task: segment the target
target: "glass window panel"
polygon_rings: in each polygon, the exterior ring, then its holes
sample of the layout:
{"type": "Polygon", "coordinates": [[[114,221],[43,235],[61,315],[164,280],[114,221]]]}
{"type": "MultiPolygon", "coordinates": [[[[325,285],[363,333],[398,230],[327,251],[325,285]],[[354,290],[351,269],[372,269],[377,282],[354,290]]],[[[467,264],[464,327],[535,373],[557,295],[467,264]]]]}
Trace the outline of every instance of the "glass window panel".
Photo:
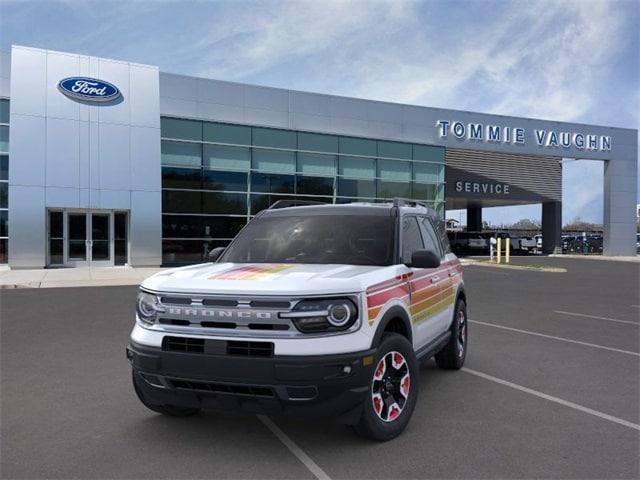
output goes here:
{"type": "Polygon", "coordinates": [[[128,259],[127,221],[127,214],[124,212],[116,212],[114,215],[114,261],[115,265],[123,265],[127,263],[128,259]]]}
{"type": "Polygon", "coordinates": [[[437,186],[437,190],[436,199],[439,201],[443,201],[444,199],[444,194],[445,186],[444,184],[440,184],[437,186]]]}
{"type": "Polygon", "coordinates": [[[412,151],[411,144],[396,142],[378,141],[378,156],[381,157],[393,158],[406,159],[410,160],[412,157],[412,151]]]}
{"type": "Polygon", "coordinates": [[[0,180],[8,180],[8,162],[9,160],[8,155],[0,155],[0,180]]]}
{"type": "Polygon", "coordinates": [[[8,208],[8,183],[6,182],[0,182],[0,208],[8,208]]]}
{"type": "Polygon", "coordinates": [[[390,182],[379,180],[377,182],[377,197],[380,198],[395,198],[393,197],[410,198],[411,196],[411,184],[409,183],[390,182]]]}
{"type": "Polygon", "coordinates": [[[384,180],[399,181],[411,181],[411,163],[409,162],[382,160],[378,160],[378,177],[384,180]]]}
{"type": "Polygon", "coordinates": [[[203,208],[202,213],[213,214],[247,214],[247,195],[244,193],[230,193],[208,192],[203,192],[203,208]]]}
{"type": "Polygon", "coordinates": [[[252,192],[279,193],[294,193],[295,177],[296,176],[290,175],[266,174],[253,172],[251,175],[251,188],[252,192]]]}
{"type": "Polygon", "coordinates": [[[165,165],[190,166],[201,166],[202,162],[201,159],[202,145],[200,144],[166,141],[161,141],[161,150],[162,164],[165,165]]]}
{"type": "Polygon", "coordinates": [[[338,153],[339,149],[338,136],[316,134],[300,132],[298,134],[298,150],[306,150],[333,153],[338,153]]]}
{"type": "Polygon", "coordinates": [[[376,198],[376,187],[375,180],[358,180],[354,179],[338,178],[337,181],[338,195],[350,197],[363,197],[376,198]]]}
{"type": "Polygon", "coordinates": [[[214,170],[203,170],[203,188],[210,190],[244,191],[248,189],[247,173],[243,172],[226,172],[214,170]]]}
{"type": "Polygon", "coordinates": [[[297,148],[297,137],[296,132],[292,131],[266,128],[256,128],[258,127],[252,129],[252,135],[253,145],[267,147],[293,149],[297,148]]]}
{"type": "Polygon", "coordinates": [[[373,157],[377,156],[377,146],[375,140],[371,140],[348,137],[339,137],[339,145],[340,153],[364,156],[367,157],[373,157]]]}
{"type": "Polygon", "coordinates": [[[63,265],[63,239],[51,239],[49,242],[49,265],[63,265]]]}
{"type": "Polygon", "coordinates": [[[376,160],[371,158],[348,157],[340,156],[339,159],[339,175],[341,175],[355,178],[372,179],[376,178],[376,160]]]}
{"type": "Polygon", "coordinates": [[[203,140],[209,142],[235,144],[236,145],[251,145],[251,128],[246,126],[235,125],[216,123],[204,122],[203,127],[203,140]]]}
{"type": "Polygon", "coordinates": [[[200,141],[202,140],[202,122],[193,120],[187,120],[163,117],[161,119],[161,136],[164,138],[180,139],[200,141]]]}
{"type": "Polygon", "coordinates": [[[86,250],[87,228],[86,230],[87,216],[84,214],[68,214],[68,254],[70,259],[81,260],[86,260],[86,250]]]}
{"type": "Polygon", "coordinates": [[[288,173],[293,174],[296,168],[295,161],[295,152],[272,150],[253,149],[252,168],[267,173],[288,173]]]}
{"type": "Polygon", "coordinates": [[[333,195],[333,177],[327,178],[322,177],[296,176],[296,194],[319,195],[333,195]]]}
{"type": "MultiPolygon", "coordinates": [[[[0,237],[7,237],[8,235],[8,211],[4,210],[0,212],[0,237]]],[[[61,231],[61,226],[60,229],[61,231]]]]}
{"type": "Polygon", "coordinates": [[[203,237],[202,219],[205,217],[194,216],[173,215],[162,215],[162,236],[169,238],[198,238],[203,237]]]}
{"type": "Polygon", "coordinates": [[[425,163],[413,163],[413,180],[417,182],[426,183],[436,183],[444,181],[442,177],[444,170],[444,166],[442,165],[425,163]]]}
{"type": "Polygon", "coordinates": [[[332,155],[328,155],[305,153],[298,153],[297,158],[298,165],[297,168],[297,172],[309,175],[335,176],[336,172],[336,156],[332,155]]]}
{"type": "Polygon", "coordinates": [[[10,107],[9,100],[4,99],[0,99],[0,123],[9,123],[10,113],[10,107]]]}
{"type": "Polygon", "coordinates": [[[162,188],[169,188],[202,189],[202,170],[194,168],[186,168],[164,167],[162,169],[162,188]]]}
{"type": "Polygon", "coordinates": [[[424,244],[424,248],[431,251],[435,253],[441,258],[443,253],[440,245],[440,241],[438,237],[430,220],[425,217],[419,217],[419,224],[421,228],[421,231],[424,244]]]}
{"type": "Polygon", "coordinates": [[[7,153],[9,152],[9,127],[7,126],[0,126],[0,152],[7,153]]]}
{"type": "Polygon", "coordinates": [[[182,265],[192,263],[199,263],[207,260],[208,252],[214,248],[227,246],[230,242],[229,240],[162,240],[163,258],[163,265],[182,265]]]}
{"type": "Polygon", "coordinates": [[[249,148],[212,145],[204,145],[203,149],[204,163],[204,167],[231,170],[249,170],[251,163],[251,154],[249,148]]]}
{"type": "MultiPolygon", "coordinates": [[[[310,200],[308,197],[301,197],[293,195],[279,195],[257,194],[251,194],[251,209],[250,214],[255,215],[261,211],[267,209],[274,203],[279,200],[310,200]]],[[[311,200],[325,203],[332,203],[332,197],[316,197],[311,200]]]]}
{"type": "Polygon", "coordinates": [[[63,212],[59,211],[49,211],[49,234],[50,238],[63,238],[63,212]]]}
{"type": "Polygon", "coordinates": [[[433,184],[428,184],[412,183],[412,193],[411,198],[418,200],[435,201],[437,196],[437,185],[433,184]]]}
{"type": "Polygon", "coordinates": [[[445,149],[442,147],[438,147],[425,145],[421,145],[413,144],[413,159],[417,160],[444,163],[445,161],[445,149]]]}
{"type": "Polygon", "coordinates": [[[234,238],[241,229],[247,224],[247,217],[202,217],[203,237],[220,238],[234,238]]]}
{"type": "Polygon", "coordinates": [[[417,250],[423,249],[423,242],[416,218],[414,217],[407,217],[403,219],[402,230],[402,262],[407,263],[411,262],[412,253],[417,250]]]}
{"type": "Polygon", "coordinates": [[[201,192],[178,191],[170,190],[162,190],[162,212],[181,213],[202,213],[202,203],[201,192]]]}

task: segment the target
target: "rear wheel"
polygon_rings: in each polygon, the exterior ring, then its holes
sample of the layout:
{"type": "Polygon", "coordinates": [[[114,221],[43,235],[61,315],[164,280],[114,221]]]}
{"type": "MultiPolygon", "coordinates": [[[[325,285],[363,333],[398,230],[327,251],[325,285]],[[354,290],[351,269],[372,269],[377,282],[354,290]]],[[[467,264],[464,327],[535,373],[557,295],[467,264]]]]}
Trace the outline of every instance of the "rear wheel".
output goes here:
{"type": "Polygon", "coordinates": [[[152,403],[148,401],[138,383],[144,381],[134,372],[132,372],[132,378],[135,392],[143,405],[149,409],[155,412],[174,417],[187,417],[192,416],[198,413],[201,410],[197,408],[185,408],[172,405],[161,405],[152,403]]]}
{"type": "Polygon", "coordinates": [[[442,350],[435,355],[435,359],[438,366],[443,369],[459,369],[463,367],[466,356],[468,336],[467,329],[467,317],[466,304],[463,299],[459,299],[456,304],[453,321],[450,329],[451,335],[449,341],[442,350]]]}
{"type": "Polygon", "coordinates": [[[374,440],[383,441],[389,440],[399,435],[406,427],[414,410],[419,390],[418,373],[418,364],[411,343],[404,337],[398,334],[385,334],[377,353],[375,363],[376,367],[372,375],[370,387],[359,422],[354,427],[355,431],[360,435],[374,440]]]}

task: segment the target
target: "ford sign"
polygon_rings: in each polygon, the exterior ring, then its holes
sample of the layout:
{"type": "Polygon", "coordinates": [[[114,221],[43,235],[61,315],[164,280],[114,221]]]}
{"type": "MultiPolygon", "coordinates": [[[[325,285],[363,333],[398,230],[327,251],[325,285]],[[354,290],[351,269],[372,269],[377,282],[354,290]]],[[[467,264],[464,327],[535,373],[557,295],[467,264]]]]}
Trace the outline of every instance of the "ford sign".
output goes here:
{"type": "Polygon", "coordinates": [[[119,89],[114,85],[108,82],[94,78],[82,77],[70,77],[61,80],[58,84],[58,89],[65,95],[71,98],[93,102],[108,102],[119,98],[121,94],[119,89]]]}

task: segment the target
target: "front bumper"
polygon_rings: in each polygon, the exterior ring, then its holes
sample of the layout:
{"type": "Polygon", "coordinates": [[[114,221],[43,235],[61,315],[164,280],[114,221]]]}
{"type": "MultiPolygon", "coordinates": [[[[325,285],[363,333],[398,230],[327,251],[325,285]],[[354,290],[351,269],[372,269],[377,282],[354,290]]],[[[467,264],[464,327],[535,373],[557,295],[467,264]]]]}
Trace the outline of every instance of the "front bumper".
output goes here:
{"type": "Polygon", "coordinates": [[[292,356],[276,355],[267,358],[166,351],[161,348],[145,346],[131,342],[127,348],[127,357],[130,361],[142,394],[149,403],[160,405],[174,405],[187,408],[199,408],[300,417],[305,416],[333,416],[346,423],[354,423],[359,417],[362,404],[367,397],[373,372],[375,349],[355,353],[317,356],[292,356]]]}

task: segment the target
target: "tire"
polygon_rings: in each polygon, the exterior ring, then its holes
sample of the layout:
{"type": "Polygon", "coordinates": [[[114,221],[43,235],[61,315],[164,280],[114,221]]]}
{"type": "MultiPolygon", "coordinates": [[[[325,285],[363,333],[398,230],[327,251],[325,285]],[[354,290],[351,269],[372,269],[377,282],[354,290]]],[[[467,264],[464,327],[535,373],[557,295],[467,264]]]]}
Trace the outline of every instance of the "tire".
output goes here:
{"type": "Polygon", "coordinates": [[[453,320],[450,329],[452,334],[447,344],[435,356],[435,361],[439,368],[450,370],[457,370],[463,367],[467,352],[468,346],[468,322],[467,317],[466,304],[464,300],[459,299],[456,303],[453,320]]]}
{"type": "Polygon", "coordinates": [[[406,427],[414,410],[419,392],[419,370],[412,344],[403,336],[394,333],[384,334],[376,355],[370,388],[362,409],[362,414],[357,424],[353,428],[358,435],[377,441],[388,441],[399,435],[406,427]]]}
{"type": "Polygon", "coordinates": [[[173,417],[189,417],[199,413],[200,409],[198,408],[185,408],[172,405],[161,405],[150,403],[145,397],[138,383],[142,381],[135,372],[132,372],[132,379],[135,391],[139,399],[144,406],[153,411],[165,415],[173,417]]]}

